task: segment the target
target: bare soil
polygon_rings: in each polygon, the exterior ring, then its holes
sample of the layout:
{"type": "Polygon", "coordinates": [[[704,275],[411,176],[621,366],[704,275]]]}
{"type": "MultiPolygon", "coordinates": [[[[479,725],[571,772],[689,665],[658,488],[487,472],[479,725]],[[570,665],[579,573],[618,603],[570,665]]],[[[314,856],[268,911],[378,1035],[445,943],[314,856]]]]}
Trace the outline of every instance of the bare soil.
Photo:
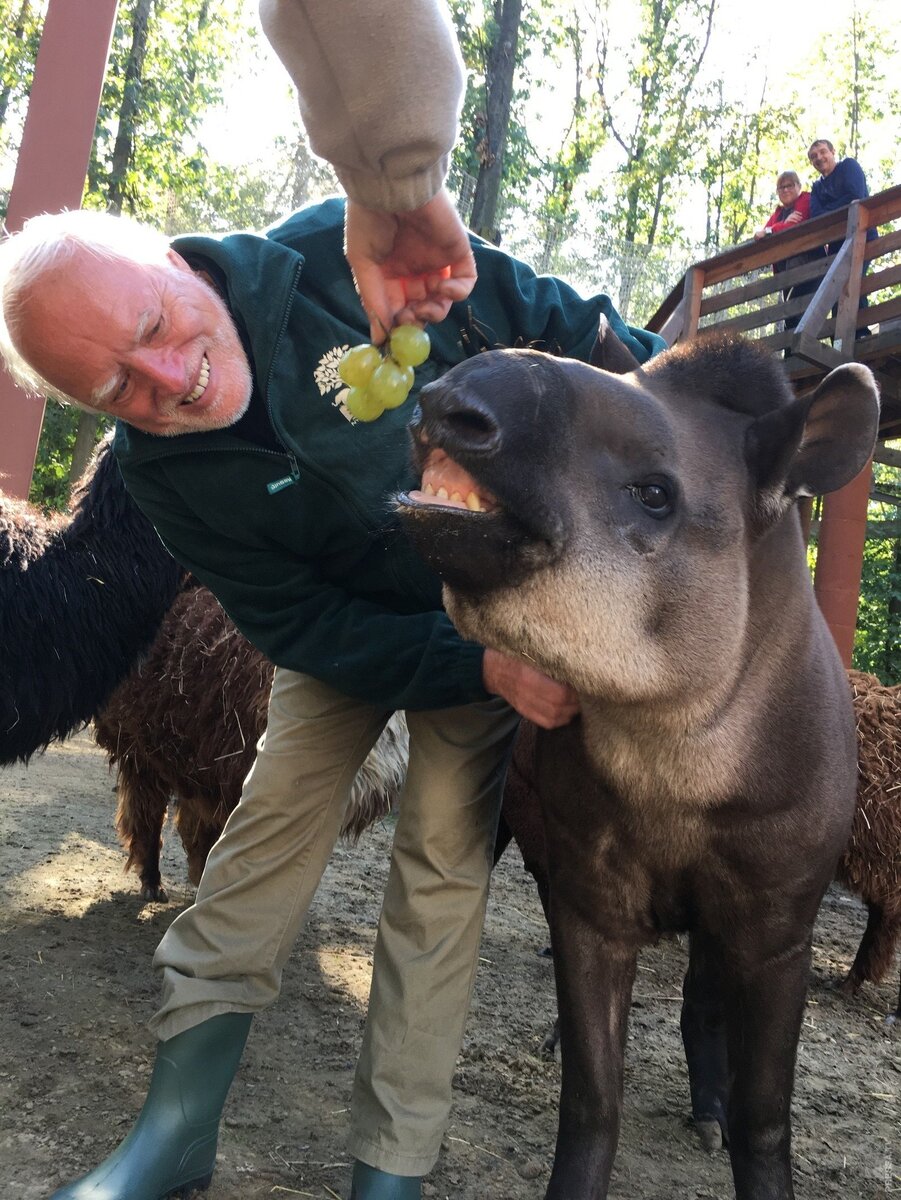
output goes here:
{"type": "MultiPolygon", "coordinates": [[[[178,838],[168,834],[163,870],[171,902],[142,905],[113,831],[114,782],[89,734],[82,734],[24,767],[0,770],[0,1181],[3,1200],[44,1200],[56,1187],[93,1166],[125,1135],[144,1096],[155,1046],[144,1025],[156,1003],[151,954],[166,926],[191,898],[178,838]]],[[[244,1061],[228,1101],[217,1170],[207,1200],[250,1200],[253,1196],[343,1198],[348,1193],[349,1161],[344,1147],[352,1076],[364,1016],[373,941],[393,831],[388,821],[367,834],[358,847],[338,849],[289,966],[280,1003],[256,1019],[244,1061]]],[[[547,935],[533,886],[516,855],[508,851],[495,876],[474,1000],[455,1081],[455,1103],[440,1162],[424,1187],[426,1196],[459,1200],[541,1200],[548,1177],[554,1144],[560,1064],[542,1059],[540,1045],[555,1013],[551,961],[537,955],[547,935]]],[[[813,974],[800,1051],[794,1111],[797,1200],[873,1200],[901,1190],[901,1031],[883,1023],[897,993],[898,973],[850,1001],[829,986],[852,960],[865,920],[858,901],[834,889],[826,898],[816,932],[813,974]]],[[[624,1120],[612,1195],[619,1200],[723,1200],[733,1195],[726,1153],[708,1156],[699,1148],[689,1123],[686,1074],[679,1042],[678,1019],[685,946],[668,940],[642,956],[635,993],[628,1053],[624,1120]]]]}

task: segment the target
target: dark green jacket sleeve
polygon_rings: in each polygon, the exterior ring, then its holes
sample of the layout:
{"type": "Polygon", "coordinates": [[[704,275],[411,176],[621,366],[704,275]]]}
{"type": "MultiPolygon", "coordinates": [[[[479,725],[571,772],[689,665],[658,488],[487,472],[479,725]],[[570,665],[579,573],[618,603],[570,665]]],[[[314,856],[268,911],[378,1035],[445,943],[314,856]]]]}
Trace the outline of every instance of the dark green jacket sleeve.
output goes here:
{"type": "Polygon", "coordinates": [[[310,675],[351,696],[388,709],[437,709],[487,698],[482,683],[483,647],[461,639],[443,610],[402,614],[354,595],[322,579],[315,565],[259,539],[230,539],[224,522],[216,527],[193,516],[182,495],[164,490],[158,464],[149,476],[134,468],[127,473],[127,486],[175,558],[212,591],[245,637],[277,665],[310,675]]]}

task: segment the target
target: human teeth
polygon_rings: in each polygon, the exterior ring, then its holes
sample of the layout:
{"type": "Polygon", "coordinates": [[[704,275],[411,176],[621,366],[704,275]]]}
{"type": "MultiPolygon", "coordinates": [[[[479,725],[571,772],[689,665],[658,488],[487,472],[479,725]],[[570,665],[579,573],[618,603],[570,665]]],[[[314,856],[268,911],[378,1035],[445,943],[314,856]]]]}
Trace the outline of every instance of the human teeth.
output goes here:
{"type": "Polygon", "coordinates": [[[187,398],[187,403],[192,403],[198,399],[204,392],[209,382],[210,374],[210,369],[209,362],[204,354],[202,361],[197,383],[187,398]]]}
{"type": "Polygon", "coordinates": [[[484,511],[479,497],[476,492],[472,491],[466,496],[466,505],[469,510],[477,512],[484,511]]]}

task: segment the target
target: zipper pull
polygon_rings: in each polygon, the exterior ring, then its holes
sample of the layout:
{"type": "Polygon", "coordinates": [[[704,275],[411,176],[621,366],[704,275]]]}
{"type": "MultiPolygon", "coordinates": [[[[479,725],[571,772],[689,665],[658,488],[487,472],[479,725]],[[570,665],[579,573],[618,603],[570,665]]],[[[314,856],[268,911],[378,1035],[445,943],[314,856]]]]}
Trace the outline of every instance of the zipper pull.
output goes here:
{"type": "Polygon", "coordinates": [[[272,481],[267,484],[267,491],[271,496],[299,482],[300,476],[299,468],[294,455],[289,453],[289,458],[291,466],[290,474],[272,481]]]}

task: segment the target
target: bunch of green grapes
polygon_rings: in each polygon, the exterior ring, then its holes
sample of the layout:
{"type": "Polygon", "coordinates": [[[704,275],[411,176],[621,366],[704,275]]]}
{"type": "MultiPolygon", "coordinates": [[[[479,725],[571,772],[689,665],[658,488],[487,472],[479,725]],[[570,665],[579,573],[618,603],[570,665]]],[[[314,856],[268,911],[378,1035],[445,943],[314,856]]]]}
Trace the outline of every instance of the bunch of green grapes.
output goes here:
{"type": "Polygon", "coordinates": [[[376,420],[385,410],[399,407],[406,401],[414,381],[414,368],[427,360],[430,350],[430,340],[426,331],[414,325],[401,325],[390,333],[387,352],[373,344],[361,344],[346,351],[338,365],[338,375],[350,389],[345,399],[346,407],[353,417],[360,421],[368,422],[376,420]]]}

